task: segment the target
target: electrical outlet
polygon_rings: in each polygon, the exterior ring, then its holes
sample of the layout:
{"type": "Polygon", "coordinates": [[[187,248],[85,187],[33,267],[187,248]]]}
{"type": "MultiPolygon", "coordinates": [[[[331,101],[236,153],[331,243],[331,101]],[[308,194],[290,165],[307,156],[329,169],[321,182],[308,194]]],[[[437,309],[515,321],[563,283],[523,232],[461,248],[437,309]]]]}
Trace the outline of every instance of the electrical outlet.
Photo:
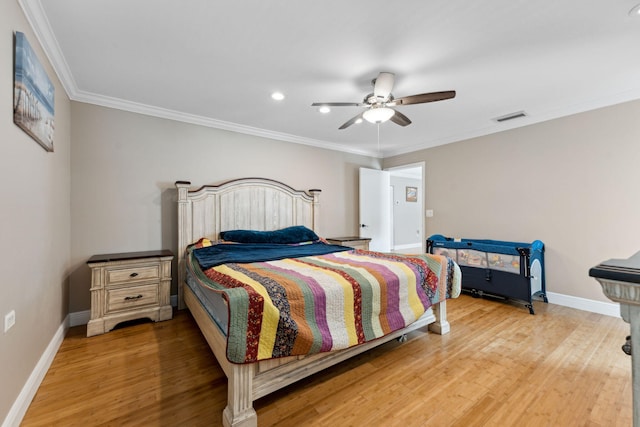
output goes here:
{"type": "Polygon", "coordinates": [[[4,332],[6,333],[15,323],[15,310],[11,311],[5,315],[4,322],[4,332]]]}

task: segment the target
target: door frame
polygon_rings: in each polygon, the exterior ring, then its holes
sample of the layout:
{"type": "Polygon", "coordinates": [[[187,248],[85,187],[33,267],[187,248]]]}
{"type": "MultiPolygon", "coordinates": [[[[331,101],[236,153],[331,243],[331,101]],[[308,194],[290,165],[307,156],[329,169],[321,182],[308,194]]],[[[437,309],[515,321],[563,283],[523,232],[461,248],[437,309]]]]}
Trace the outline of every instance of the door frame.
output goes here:
{"type": "MultiPolygon", "coordinates": [[[[420,211],[420,218],[419,223],[420,227],[420,231],[419,235],[422,249],[421,250],[423,254],[426,250],[426,235],[425,237],[426,229],[426,164],[425,160],[420,162],[412,163],[386,168],[382,170],[389,171],[392,175],[394,171],[400,171],[406,169],[421,168],[422,197],[419,197],[420,211]]],[[[392,243],[393,245],[394,225],[392,221],[392,243]]]]}

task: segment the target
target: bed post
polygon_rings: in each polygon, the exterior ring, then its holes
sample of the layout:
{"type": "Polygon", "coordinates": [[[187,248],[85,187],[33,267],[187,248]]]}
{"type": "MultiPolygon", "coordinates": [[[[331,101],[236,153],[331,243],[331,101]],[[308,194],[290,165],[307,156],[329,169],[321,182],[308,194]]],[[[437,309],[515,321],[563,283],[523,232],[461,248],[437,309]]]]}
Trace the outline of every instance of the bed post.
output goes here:
{"type": "Polygon", "coordinates": [[[187,181],[176,181],[175,184],[178,190],[178,268],[178,290],[178,309],[181,310],[185,308],[183,293],[183,289],[185,278],[185,253],[187,245],[191,243],[192,237],[192,225],[191,206],[188,200],[188,191],[191,183],[187,181]]]}
{"type": "Polygon", "coordinates": [[[447,319],[446,300],[443,300],[438,303],[433,305],[432,308],[436,321],[428,326],[429,330],[437,334],[443,335],[450,332],[450,324],[447,319]]]}
{"type": "Polygon", "coordinates": [[[312,219],[312,227],[314,231],[318,234],[319,232],[318,228],[319,224],[319,197],[322,190],[318,189],[311,189],[307,191],[313,196],[313,201],[312,208],[313,206],[312,219]]]}
{"type": "Polygon", "coordinates": [[[223,412],[223,425],[226,427],[257,427],[257,415],[253,407],[253,385],[254,365],[231,365],[231,371],[228,376],[228,394],[227,405],[223,412]]]}

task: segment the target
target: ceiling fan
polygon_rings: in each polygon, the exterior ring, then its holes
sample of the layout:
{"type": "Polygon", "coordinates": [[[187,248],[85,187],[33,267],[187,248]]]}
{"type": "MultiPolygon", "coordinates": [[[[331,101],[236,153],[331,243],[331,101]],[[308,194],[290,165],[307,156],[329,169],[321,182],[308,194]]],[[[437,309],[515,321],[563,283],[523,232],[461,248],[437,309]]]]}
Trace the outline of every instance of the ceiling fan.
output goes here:
{"type": "Polygon", "coordinates": [[[403,114],[391,107],[432,102],[454,98],[457,92],[453,91],[432,92],[408,96],[400,98],[394,98],[391,92],[393,88],[395,76],[393,73],[385,72],[380,72],[378,76],[371,81],[374,88],[373,93],[366,95],[362,103],[335,102],[313,103],[312,106],[317,107],[332,107],[351,106],[366,107],[366,110],[344,123],[339,129],[344,129],[355,123],[360,123],[363,119],[373,123],[382,123],[389,120],[401,126],[406,126],[411,124],[411,120],[403,114]]]}

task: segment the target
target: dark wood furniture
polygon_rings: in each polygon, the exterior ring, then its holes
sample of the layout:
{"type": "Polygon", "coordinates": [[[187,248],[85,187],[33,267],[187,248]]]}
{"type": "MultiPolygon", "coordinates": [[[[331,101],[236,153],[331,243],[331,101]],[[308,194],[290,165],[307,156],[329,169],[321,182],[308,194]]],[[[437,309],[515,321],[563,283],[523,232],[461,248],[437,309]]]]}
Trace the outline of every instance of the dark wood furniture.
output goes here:
{"type": "Polygon", "coordinates": [[[601,284],[604,294],[613,301],[620,303],[621,318],[630,325],[630,335],[623,346],[623,350],[632,356],[633,405],[633,426],[640,427],[640,354],[634,354],[634,349],[640,353],[640,251],[627,259],[610,259],[590,269],[588,274],[601,284]],[[628,346],[630,340],[630,349],[628,346]]]}
{"type": "Polygon", "coordinates": [[[369,243],[371,240],[371,238],[366,238],[354,236],[348,236],[344,237],[338,237],[326,238],[327,242],[331,244],[353,247],[354,249],[358,249],[369,250],[369,243]]]}

